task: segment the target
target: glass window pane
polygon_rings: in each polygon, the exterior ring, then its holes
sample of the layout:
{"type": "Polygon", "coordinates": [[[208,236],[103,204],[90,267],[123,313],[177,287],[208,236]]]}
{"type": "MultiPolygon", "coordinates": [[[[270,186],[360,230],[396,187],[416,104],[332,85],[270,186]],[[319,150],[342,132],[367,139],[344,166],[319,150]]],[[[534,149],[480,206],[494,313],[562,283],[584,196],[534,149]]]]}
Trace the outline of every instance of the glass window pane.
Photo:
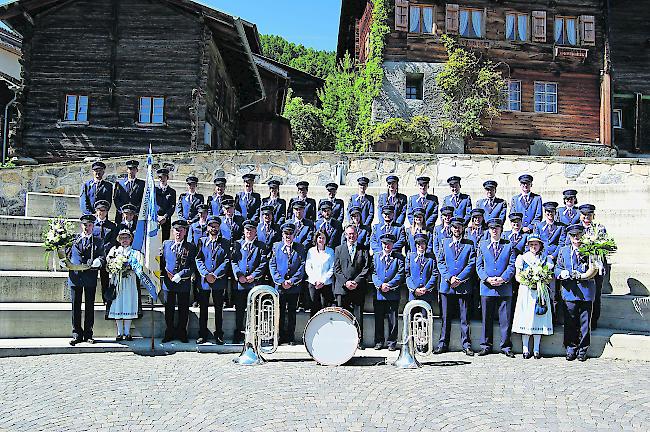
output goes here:
{"type": "Polygon", "coordinates": [[[506,39],[509,40],[516,40],[515,31],[515,15],[511,14],[507,14],[506,17],[506,39]]]}
{"type": "Polygon", "coordinates": [[[77,121],[87,121],[88,117],[88,96],[79,96],[78,110],[77,121]]]}
{"type": "Polygon", "coordinates": [[[66,107],[65,120],[68,121],[75,121],[76,119],[76,113],[77,97],[73,95],[68,95],[66,99],[66,107]]]}
{"type": "Polygon", "coordinates": [[[139,121],[142,123],[151,123],[151,98],[147,97],[141,97],[140,100],[140,110],[139,121]]]}
{"type": "Polygon", "coordinates": [[[426,7],[424,8],[423,9],[423,17],[422,15],[423,21],[423,33],[433,33],[433,8],[431,7],[426,7]]]}
{"type": "Polygon", "coordinates": [[[420,8],[418,7],[411,7],[410,10],[410,24],[409,31],[415,33],[419,33],[420,31],[420,8]]]}
{"type": "Polygon", "coordinates": [[[527,32],[528,16],[526,15],[519,15],[518,18],[518,28],[519,40],[522,41],[526,41],[527,39],[527,32]]]}
{"type": "Polygon", "coordinates": [[[482,11],[473,11],[472,14],[472,18],[473,36],[480,37],[482,37],[482,11]]]}
{"type": "Polygon", "coordinates": [[[164,122],[163,115],[162,113],[158,114],[154,114],[152,118],[152,123],[158,124],[162,124],[164,122]]]}
{"type": "Polygon", "coordinates": [[[570,45],[576,45],[577,43],[577,33],[576,20],[572,18],[567,18],[566,21],[567,43],[570,45]]]}

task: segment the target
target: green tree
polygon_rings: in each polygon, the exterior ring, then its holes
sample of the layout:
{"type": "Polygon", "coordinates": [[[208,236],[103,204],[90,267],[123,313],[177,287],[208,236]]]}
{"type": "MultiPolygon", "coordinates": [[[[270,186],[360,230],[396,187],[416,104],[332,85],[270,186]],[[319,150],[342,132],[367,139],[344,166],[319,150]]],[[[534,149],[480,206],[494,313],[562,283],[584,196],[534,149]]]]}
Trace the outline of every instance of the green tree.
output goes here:
{"type": "Polygon", "coordinates": [[[434,133],[434,127],[431,123],[431,119],[427,116],[415,116],[408,121],[401,118],[392,118],[384,122],[375,125],[373,130],[371,139],[373,143],[378,143],[390,139],[398,140],[402,142],[410,143],[410,152],[433,153],[437,151],[440,145],[440,137],[434,133]]]}
{"type": "Polygon", "coordinates": [[[316,49],[306,47],[301,44],[295,44],[288,41],[280,36],[274,35],[260,35],[261,46],[263,55],[282,63],[311,74],[322,78],[326,78],[330,74],[336,69],[335,52],[331,51],[315,50],[316,49]]]}
{"type": "Polygon", "coordinates": [[[329,130],[324,127],[322,110],[309,103],[305,104],[301,98],[292,96],[290,91],[287,97],[283,116],[289,120],[291,125],[293,143],[296,150],[301,151],[322,151],[335,150],[334,139],[329,130]]]}

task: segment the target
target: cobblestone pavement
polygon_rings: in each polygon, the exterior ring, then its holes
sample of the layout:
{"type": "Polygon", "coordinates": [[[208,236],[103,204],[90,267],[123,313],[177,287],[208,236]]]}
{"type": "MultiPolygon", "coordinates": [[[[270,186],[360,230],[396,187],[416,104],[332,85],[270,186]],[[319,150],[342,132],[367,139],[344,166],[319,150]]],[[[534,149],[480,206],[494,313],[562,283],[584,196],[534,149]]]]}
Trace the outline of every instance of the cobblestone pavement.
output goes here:
{"type": "MultiPolygon", "coordinates": [[[[235,355],[223,354],[178,353],[166,356],[150,357],[129,353],[61,355],[0,359],[0,431],[58,430],[73,431],[101,430],[240,431],[331,431],[496,430],[637,431],[650,429],[650,363],[590,359],[587,363],[567,362],[561,358],[536,360],[508,359],[501,355],[473,358],[454,353],[429,358],[420,370],[399,370],[385,363],[386,350],[373,357],[355,358],[350,365],[335,368],[321,367],[299,352],[272,355],[268,364],[258,367],[241,367],[231,363],[235,355]]],[[[376,355],[374,351],[365,350],[364,355],[376,355]]]]}

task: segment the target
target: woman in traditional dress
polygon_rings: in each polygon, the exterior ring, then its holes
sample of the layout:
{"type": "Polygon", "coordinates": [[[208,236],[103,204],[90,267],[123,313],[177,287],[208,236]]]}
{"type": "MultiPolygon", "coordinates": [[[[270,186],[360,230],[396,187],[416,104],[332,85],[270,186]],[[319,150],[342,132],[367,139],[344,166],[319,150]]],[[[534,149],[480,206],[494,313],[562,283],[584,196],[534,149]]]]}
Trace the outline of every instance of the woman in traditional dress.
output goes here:
{"type": "Polygon", "coordinates": [[[526,240],[529,250],[523,254],[518,256],[515,263],[516,271],[515,279],[520,283],[512,328],[512,333],[518,333],[522,335],[522,344],[523,358],[528,359],[533,356],[537,359],[541,358],[540,350],[541,336],[553,334],[553,325],[549,289],[550,282],[545,285],[548,289],[544,290],[543,300],[546,310],[542,315],[543,307],[537,307],[539,292],[537,288],[526,285],[522,280],[521,273],[528,268],[534,266],[540,266],[546,264],[551,270],[553,266],[553,261],[551,256],[545,253],[543,243],[539,237],[532,235],[526,240]],[[533,355],[529,348],[530,334],[534,340],[533,355]]]}
{"type": "Polygon", "coordinates": [[[312,301],[311,316],[313,316],[322,308],[331,306],[334,301],[334,297],[332,288],[334,269],[334,250],[327,246],[329,238],[327,233],[323,230],[319,230],[315,232],[313,239],[314,246],[308,250],[305,266],[305,271],[307,276],[309,287],[309,293],[312,301]]]}
{"type": "MultiPolygon", "coordinates": [[[[116,295],[110,306],[108,317],[116,321],[117,333],[116,341],[120,341],[124,339],[128,341],[133,340],[130,330],[132,320],[138,318],[138,303],[139,291],[137,285],[137,277],[130,267],[126,264],[126,269],[112,273],[110,283],[115,286],[115,291],[116,295]]],[[[122,229],[118,234],[118,239],[119,246],[115,246],[108,252],[107,261],[109,269],[121,260],[128,260],[132,257],[142,261],[142,256],[141,252],[132,249],[131,245],[133,238],[132,233],[127,229],[122,229]]]]}

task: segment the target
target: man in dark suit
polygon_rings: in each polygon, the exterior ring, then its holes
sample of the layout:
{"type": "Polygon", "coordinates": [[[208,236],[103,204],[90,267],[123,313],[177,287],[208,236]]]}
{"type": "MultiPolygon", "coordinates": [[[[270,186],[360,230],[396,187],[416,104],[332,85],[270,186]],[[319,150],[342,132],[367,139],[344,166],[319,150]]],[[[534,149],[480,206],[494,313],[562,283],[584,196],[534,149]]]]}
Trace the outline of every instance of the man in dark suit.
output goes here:
{"type": "Polygon", "coordinates": [[[299,181],[296,185],[298,192],[297,197],[292,197],[289,202],[287,210],[287,220],[289,220],[293,214],[293,204],[296,202],[303,202],[305,210],[305,218],[315,223],[316,217],[316,203],[314,199],[307,196],[308,194],[309,183],[306,181],[299,181]]]}
{"type": "MultiPolygon", "coordinates": [[[[325,185],[328,192],[328,198],[322,199],[319,202],[319,209],[323,201],[330,201],[332,204],[332,218],[338,220],[341,225],[343,225],[344,219],[344,201],[336,196],[338,189],[338,184],[332,182],[325,185]]],[[[319,210],[318,218],[322,217],[319,210]]]]}
{"type": "Polygon", "coordinates": [[[255,222],[259,222],[259,211],[261,204],[261,196],[253,190],[254,186],[255,174],[244,174],[242,178],[244,182],[244,190],[236,194],[235,199],[235,207],[236,213],[242,216],[246,220],[251,220],[255,222]]]}
{"type": "Polygon", "coordinates": [[[127,177],[118,181],[114,186],[113,197],[113,202],[116,207],[116,216],[115,223],[119,226],[122,220],[122,208],[127,204],[133,205],[136,209],[135,213],[138,214],[141,206],[145,187],[145,181],[137,178],[139,162],[134,160],[126,161],[127,177]]]}
{"type": "Polygon", "coordinates": [[[363,312],[368,278],[371,272],[371,264],[368,246],[358,243],[358,230],[356,225],[350,224],[345,227],[346,241],[335,249],[334,266],[335,282],[333,290],[338,306],[347,310],[354,314],[360,327],[360,338],[359,348],[364,350],[363,341],[363,312]]]}
{"type": "Polygon", "coordinates": [[[204,203],[204,198],[202,194],[196,192],[198,182],[198,178],[195,176],[188,176],[186,180],[188,190],[179,196],[176,208],[178,219],[182,219],[190,223],[194,222],[198,214],[200,205],[204,203]]]}
{"type": "Polygon", "coordinates": [[[84,341],[93,344],[94,308],[94,303],[97,283],[98,269],[105,265],[104,245],[100,238],[93,235],[94,223],[97,218],[93,215],[84,215],[80,218],[81,224],[81,234],[77,236],[69,251],[70,261],[72,265],[88,265],[90,269],[77,271],[69,270],[68,284],[71,290],[72,306],[72,321],[73,327],[72,334],[73,338],[69,344],[73,346],[84,341]],[[81,321],[81,307],[82,299],[85,303],[83,328],[81,321]]]}
{"type": "Polygon", "coordinates": [[[157,169],[157,174],[159,179],[159,183],[155,188],[156,203],[158,207],[158,221],[161,229],[162,241],[168,240],[170,238],[171,230],[171,221],[176,205],[176,190],[168,185],[169,175],[169,170],[165,168],[157,169]]]}
{"type": "Polygon", "coordinates": [[[113,184],[103,179],[106,166],[103,162],[97,161],[92,164],[93,178],[82,185],[80,195],[80,208],[81,214],[92,214],[95,209],[94,207],[96,202],[102,200],[106,201],[110,204],[113,198],[113,184]]]}

